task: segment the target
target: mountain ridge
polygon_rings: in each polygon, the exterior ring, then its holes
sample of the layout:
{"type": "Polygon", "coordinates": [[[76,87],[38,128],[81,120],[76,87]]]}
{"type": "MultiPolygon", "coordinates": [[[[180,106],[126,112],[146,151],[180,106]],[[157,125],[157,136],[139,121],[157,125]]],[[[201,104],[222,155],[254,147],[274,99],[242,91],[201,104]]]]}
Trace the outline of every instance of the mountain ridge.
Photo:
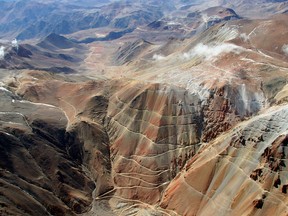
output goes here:
{"type": "Polygon", "coordinates": [[[54,0],[45,3],[37,2],[0,3],[11,7],[0,19],[0,137],[0,215],[80,215],[84,216],[103,215],[153,215],[157,216],[198,215],[274,215],[284,216],[288,215],[287,196],[288,180],[287,169],[288,151],[287,147],[288,93],[288,15],[282,12],[286,10],[286,2],[256,1],[195,1],[191,0],[147,1],[102,1],[94,5],[94,1],[81,6],[79,2],[63,1],[57,5],[54,0]],[[16,17],[5,22],[16,8],[19,12],[16,17]],[[13,37],[22,33],[25,40],[13,37]],[[43,14],[52,12],[48,16],[40,18],[43,14]],[[29,30],[23,33],[23,26],[29,30]]]}

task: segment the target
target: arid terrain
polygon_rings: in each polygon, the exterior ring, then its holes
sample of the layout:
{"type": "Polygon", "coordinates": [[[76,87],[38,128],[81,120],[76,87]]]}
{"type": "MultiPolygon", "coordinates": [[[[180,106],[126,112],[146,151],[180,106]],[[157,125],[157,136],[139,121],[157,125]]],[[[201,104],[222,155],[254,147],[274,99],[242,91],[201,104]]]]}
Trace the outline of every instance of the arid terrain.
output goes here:
{"type": "Polygon", "coordinates": [[[195,0],[143,1],[53,1],[13,1],[0,1],[0,10],[3,15],[0,21],[0,215],[56,215],[103,216],[118,215],[219,216],[242,215],[253,216],[288,216],[288,103],[288,1],[257,0],[253,1],[199,1],[195,0]]]}

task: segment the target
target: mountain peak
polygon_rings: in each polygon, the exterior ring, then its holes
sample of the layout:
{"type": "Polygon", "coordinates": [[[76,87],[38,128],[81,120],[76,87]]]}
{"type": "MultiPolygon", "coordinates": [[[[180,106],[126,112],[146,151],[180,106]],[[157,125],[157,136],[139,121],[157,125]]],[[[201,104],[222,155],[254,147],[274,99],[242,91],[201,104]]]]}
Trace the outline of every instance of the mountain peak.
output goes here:
{"type": "Polygon", "coordinates": [[[55,33],[51,33],[42,41],[38,44],[37,45],[43,48],[47,48],[52,46],[61,49],[69,49],[75,47],[76,44],[70,40],[65,37],[55,33]]]}

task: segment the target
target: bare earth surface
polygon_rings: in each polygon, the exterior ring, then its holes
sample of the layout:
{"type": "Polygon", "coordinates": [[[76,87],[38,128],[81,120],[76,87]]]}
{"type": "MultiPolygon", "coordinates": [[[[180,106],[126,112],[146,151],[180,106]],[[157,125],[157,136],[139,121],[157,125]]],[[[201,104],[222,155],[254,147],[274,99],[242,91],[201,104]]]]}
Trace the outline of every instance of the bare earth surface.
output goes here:
{"type": "MultiPolygon", "coordinates": [[[[288,14],[278,14],[272,18],[259,20],[237,19],[219,23],[190,38],[171,38],[165,42],[130,39],[142,34],[140,30],[124,36],[118,40],[93,42],[77,47],[82,50],[81,56],[67,38],[83,38],[90,30],[68,35],[64,38],[51,35],[72,48],[57,48],[57,54],[70,54],[80,61],[72,67],[65,59],[57,63],[61,66],[68,66],[81,73],[51,73],[49,63],[45,63],[48,69],[44,71],[39,67],[13,70],[12,63],[0,72],[1,81],[0,86],[0,215],[79,215],[83,216],[102,215],[171,215],[222,215],[275,215],[288,216],[288,174],[287,170],[288,148],[288,84],[288,14]]],[[[217,13],[231,16],[232,12],[218,7],[206,11],[207,15],[217,13]]],[[[46,38],[39,47],[55,46],[46,38]]],[[[237,7],[243,8],[243,0],[237,7]]]]}

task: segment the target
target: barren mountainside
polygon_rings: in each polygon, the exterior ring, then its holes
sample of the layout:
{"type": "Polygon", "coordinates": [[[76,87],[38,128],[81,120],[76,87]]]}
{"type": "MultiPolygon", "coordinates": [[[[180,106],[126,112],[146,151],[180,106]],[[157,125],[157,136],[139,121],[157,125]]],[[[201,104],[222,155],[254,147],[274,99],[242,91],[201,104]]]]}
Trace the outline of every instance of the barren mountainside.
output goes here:
{"type": "Polygon", "coordinates": [[[58,5],[52,0],[45,3],[34,1],[0,1],[4,15],[0,21],[0,215],[79,215],[83,216],[138,215],[172,216],[183,215],[192,216],[269,215],[288,216],[288,175],[287,170],[288,146],[288,28],[287,1],[208,1],[100,1],[84,5],[77,1],[60,1],[58,5]],[[16,17],[11,17],[14,10],[20,10],[16,17]],[[65,22],[61,28],[58,22],[65,22]],[[11,42],[12,36],[17,38],[11,42]]]}

